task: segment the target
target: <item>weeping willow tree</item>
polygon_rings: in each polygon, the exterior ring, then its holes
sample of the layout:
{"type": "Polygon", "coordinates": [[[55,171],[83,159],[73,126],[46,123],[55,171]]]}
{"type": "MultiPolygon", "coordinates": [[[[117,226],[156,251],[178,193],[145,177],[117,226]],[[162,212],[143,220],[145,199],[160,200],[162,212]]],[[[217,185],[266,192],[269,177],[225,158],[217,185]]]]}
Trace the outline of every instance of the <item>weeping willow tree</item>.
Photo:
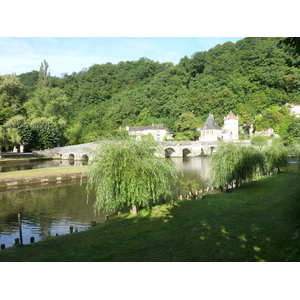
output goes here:
{"type": "Polygon", "coordinates": [[[224,187],[227,189],[235,184],[237,186],[244,182],[252,179],[258,173],[263,171],[264,167],[264,158],[262,154],[257,150],[250,146],[241,146],[241,145],[229,142],[221,142],[218,147],[216,152],[213,152],[209,159],[211,168],[210,175],[210,183],[216,187],[223,189],[224,187]]]}
{"type": "Polygon", "coordinates": [[[272,173],[276,168],[278,173],[280,173],[280,168],[282,167],[286,167],[287,165],[287,160],[288,156],[291,152],[291,149],[285,146],[281,140],[282,139],[276,138],[272,138],[272,143],[267,146],[263,149],[263,154],[265,158],[265,169],[268,174],[272,173]]]}
{"type": "Polygon", "coordinates": [[[91,163],[87,186],[88,191],[94,190],[96,194],[96,199],[94,205],[95,212],[106,211],[117,211],[128,206],[133,208],[134,214],[137,207],[149,208],[154,203],[162,198],[173,197],[175,189],[178,185],[178,176],[174,164],[169,160],[158,158],[155,154],[159,148],[157,143],[148,139],[137,141],[129,138],[121,141],[111,140],[101,141],[94,155],[91,163]]]}

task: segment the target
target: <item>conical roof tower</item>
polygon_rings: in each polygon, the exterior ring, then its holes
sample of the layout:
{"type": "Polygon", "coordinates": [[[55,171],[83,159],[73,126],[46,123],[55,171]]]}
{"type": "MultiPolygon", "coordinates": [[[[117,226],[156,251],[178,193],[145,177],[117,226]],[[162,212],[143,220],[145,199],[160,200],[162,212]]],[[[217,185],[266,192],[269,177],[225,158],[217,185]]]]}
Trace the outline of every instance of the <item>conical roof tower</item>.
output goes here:
{"type": "Polygon", "coordinates": [[[213,114],[209,114],[209,115],[204,125],[201,129],[202,130],[207,130],[211,129],[222,130],[220,126],[218,124],[214,118],[213,114]]]}

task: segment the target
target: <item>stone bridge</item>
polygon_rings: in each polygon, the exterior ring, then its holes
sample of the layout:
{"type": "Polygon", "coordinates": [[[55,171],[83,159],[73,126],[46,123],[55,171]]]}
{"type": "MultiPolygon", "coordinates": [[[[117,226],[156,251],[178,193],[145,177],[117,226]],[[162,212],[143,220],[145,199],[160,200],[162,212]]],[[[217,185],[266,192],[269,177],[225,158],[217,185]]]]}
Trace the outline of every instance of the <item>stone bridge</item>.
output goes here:
{"type": "Polygon", "coordinates": [[[64,159],[84,160],[88,160],[92,159],[93,153],[93,152],[96,148],[98,144],[96,143],[85,143],[87,144],[71,145],[73,146],[57,147],[52,149],[48,149],[39,151],[34,151],[33,154],[37,156],[41,156],[48,157],[64,159]]]}
{"type": "MultiPolygon", "coordinates": [[[[165,157],[182,157],[191,156],[208,155],[212,153],[217,146],[216,142],[185,141],[166,141],[164,142],[160,142],[164,150],[165,157]]],[[[57,147],[52,149],[48,149],[34,152],[34,155],[39,156],[51,157],[56,158],[66,159],[83,160],[90,160],[93,156],[93,152],[96,148],[98,144],[96,143],[87,143],[83,144],[61,147],[57,147]]]]}
{"type": "Polygon", "coordinates": [[[190,141],[164,141],[166,142],[161,142],[161,143],[165,150],[165,156],[168,157],[182,157],[191,156],[208,155],[212,153],[217,146],[217,142],[210,142],[190,141]]]}

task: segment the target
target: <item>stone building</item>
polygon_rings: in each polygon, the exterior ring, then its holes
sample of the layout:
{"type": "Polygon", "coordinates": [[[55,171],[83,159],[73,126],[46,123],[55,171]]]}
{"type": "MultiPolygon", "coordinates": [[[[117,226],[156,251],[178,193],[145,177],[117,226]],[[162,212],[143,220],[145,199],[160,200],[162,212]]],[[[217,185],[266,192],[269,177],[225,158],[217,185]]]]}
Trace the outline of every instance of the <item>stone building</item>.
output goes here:
{"type": "Polygon", "coordinates": [[[224,123],[222,128],[220,127],[214,118],[213,114],[210,114],[207,119],[203,127],[199,129],[200,133],[200,141],[216,141],[219,139],[227,140],[231,140],[234,141],[239,139],[238,133],[239,131],[238,116],[236,116],[230,111],[228,115],[224,118],[224,123]]]}
{"type": "Polygon", "coordinates": [[[209,114],[209,115],[204,125],[200,130],[200,141],[217,141],[218,139],[219,138],[223,138],[221,137],[222,133],[222,129],[218,124],[214,118],[213,114],[209,114]]]}
{"type": "Polygon", "coordinates": [[[239,138],[239,125],[238,116],[236,116],[230,111],[228,115],[225,118],[224,116],[223,133],[223,138],[225,138],[224,134],[225,135],[228,135],[227,139],[232,140],[238,140],[239,138]]]}
{"type": "Polygon", "coordinates": [[[155,125],[150,126],[139,126],[141,127],[136,126],[130,127],[132,126],[127,126],[124,128],[128,131],[129,135],[134,135],[138,139],[140,139],[142,135],[143,136],[150,134],[153,136],[155,141],[163,141],[164,139],[168,140],[172,139],[172,137],[168,127],[165,125],[161,124],[155,125]]]}

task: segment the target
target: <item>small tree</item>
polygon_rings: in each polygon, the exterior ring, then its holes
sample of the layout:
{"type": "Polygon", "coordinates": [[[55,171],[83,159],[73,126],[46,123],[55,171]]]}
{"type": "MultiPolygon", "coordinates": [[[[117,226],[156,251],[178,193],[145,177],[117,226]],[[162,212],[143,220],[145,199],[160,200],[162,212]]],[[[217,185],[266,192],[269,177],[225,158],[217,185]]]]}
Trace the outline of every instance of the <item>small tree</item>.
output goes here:
{"type": "Polygon", "coordinates": [[[8,120],[5,124],[4,127],[9,130],[10,129],[15,129],[20,137],[21,138],[19,142],[23,145],[29,145],[32,141],[33,136],[32,133],[32,129],[24,116],[20,115],[16,115],[8,120]]]}
{"type": "Polygon", "coordinates": [[[22,137],[21,139],[21,136],[19,134],[17,129],[15,128],[9,128],[8,127],[7,132],[9,143],[10,145],[14,147],[20,145],[22,137]]]}
{"type": "Polygon", "coordinates": [[[33,131],[33,135],[35,140],[35,144],[40,148],[49,148],[58,143],[60,139],[60,134],[57,128],[49,119],[45,118],[38,118],[33,120],[30,124],[31,127],[33,131]]]}
{"type": "Polygon", "coordinates": [[[88,191],[95,190],[96,194],[96,200],[94,206],[95,212],[100,212],[100,210],[111,211],[116,211],[128,206],[148,208],[162,197],[166,198],[173,196],[175,189],[178,185],[178,176],[172,161],[156,157],[155,153],[158,148],[158,144],[149,140],[136,141],[129,138],[121,141],[113,140],[102,140],[94,155],[90,168],[87,187],[88,191]]]}

